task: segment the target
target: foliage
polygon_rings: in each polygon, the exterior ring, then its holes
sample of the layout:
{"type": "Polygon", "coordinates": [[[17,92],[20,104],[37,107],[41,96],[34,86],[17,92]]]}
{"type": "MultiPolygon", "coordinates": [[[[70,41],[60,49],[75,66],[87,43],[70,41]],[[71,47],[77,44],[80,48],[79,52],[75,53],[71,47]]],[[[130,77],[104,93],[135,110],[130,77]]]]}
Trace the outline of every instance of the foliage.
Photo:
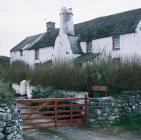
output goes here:
{"type": "Polygon", "coordinates": [[[5,83],[2,81],[0,81],[0,101],[8,100],[7,101],[10,99],[10,100],[13,99],[14,95],[14,93],[9,84],[5,83]]]}
{"type": "Polygon", "coordinates": [[[44,86],[48,85],[55,88],[59,89],[78,90],[87,90],[85,89],[87,86],[87,76],[84,70],[74,66],[69,62],[62,61],[58,61],[53,64],[49,66],[50,65],[42,65],[38,67],[36,67],[33,73],[33,76],[31,80],[32,84],[36,85],[40,84],[44,86]]]}
{"type": "Polygon", "coordinates": [[[9,68],[9,64],[10,60],[9,57],[1,56],[0,57],[0,80],[5,80],[6,82],[8,69],[9,68]]]}
{"type": "Polygon", "coordinates": [[[8,72],[8,79],[10,82],[14,82],[18,83],[23,80],[30,80],[31,78],[32,72],[28,65],[26,65],[23,61],[17,60],[18,61],[14,61],[10,66],[8,72]]]}
{"type": "Polygon", "coordinates": [[[60,91],[56,90],[51,87],[44,87],[40,85],[37,86],[33,89],[31,95],[32,93],[32,97],[33,99],[40,98],[65,98],[70,96],[65,94],[64,94],[60,91]]]}
{"type": "Polygon", "coordinates": [[[119,94],[120,91],[127,90],[140,90],[141,88],[141,63],[140,58],[128,58],[127,60],[121,61],[114,60],[109,54],[109,56],[105,56],[103,55],[94,62],[90,63],[86,63],[85,66],[83,66],[75,65],[68,61],[57,61],[50,65],[44,64],[37,66],[34,70],[30,70],[30,69],[27,65],[20,61],[17,61],[11,64],[9,71],[9,79],[13,82],[19,82],[22,80],[31,80],[31,84],[35,86],[40,85],[46,87],[47,85],[56,89],[74,90],[81,91],[88,91],[89,88],[93,85],[102,85],[109,86],[111,95],[112,94],[119,94]]]}
{"type": "Polygon", "coordinates": [[[115,125],[124,127],[126,129],[132,131],[141,131],[141,115],[136,115],[138,116],[131,116],[133,117],[123,119],[115,123],[115,125]]]}

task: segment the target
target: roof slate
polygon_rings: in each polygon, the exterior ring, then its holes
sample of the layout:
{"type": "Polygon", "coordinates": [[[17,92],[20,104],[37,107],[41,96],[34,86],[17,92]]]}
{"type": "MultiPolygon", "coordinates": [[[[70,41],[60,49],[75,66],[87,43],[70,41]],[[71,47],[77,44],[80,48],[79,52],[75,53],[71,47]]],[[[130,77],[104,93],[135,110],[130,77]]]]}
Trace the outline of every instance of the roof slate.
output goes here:
{"type": "MultiPolygon", "coordinates": [[[[108,16],[100,17],[92,20],[77,24],[75,24],[75,32],[76,36],[79,36],[79,41],[89,41],[101,38],[113,36],[118,35],[126,34],[130,33],[134,33],[136,28],[138,24],[141,19],[141,8],[139,9],[137,9],[120,13],[108,16]]],[[[28,48],[30,49],[34,49],[52,46],[54,46],[55,40],[59,32],[59,29],[55,29],[54,31],[44,33],[44,35],[40,40],[28,48]]],[[[35,36],[29,37],[24,40],[11,50],[12,51],[16,51],[21,49],[29,42],[31,43],[35,41],[38,35],[35,35],[35,36]],[[35,39],[33,38],[35,37],[35,39]]]]}
{"type": "Polygon", "coordinates": [[[45,33],[41,33],[43,34],[40,34],[32,36],[26,38],[18,44],[13,48],[9,51],[19,51],[24,49],[28,49],[36,43],[43,37],[45,33]]]}

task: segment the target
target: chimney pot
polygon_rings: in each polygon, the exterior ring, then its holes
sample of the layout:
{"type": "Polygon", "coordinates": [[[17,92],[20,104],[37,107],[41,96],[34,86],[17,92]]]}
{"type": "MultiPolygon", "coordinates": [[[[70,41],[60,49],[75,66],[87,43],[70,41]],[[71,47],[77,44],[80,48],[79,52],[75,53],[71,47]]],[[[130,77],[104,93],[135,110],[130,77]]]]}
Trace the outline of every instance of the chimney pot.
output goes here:
{"type": "Polygon", "coordinates": [[[55,30],[55,22],[50,22],[52,21],[46,23],[47,31],[47,32],[51,32],[51,31],[55,30]]]}

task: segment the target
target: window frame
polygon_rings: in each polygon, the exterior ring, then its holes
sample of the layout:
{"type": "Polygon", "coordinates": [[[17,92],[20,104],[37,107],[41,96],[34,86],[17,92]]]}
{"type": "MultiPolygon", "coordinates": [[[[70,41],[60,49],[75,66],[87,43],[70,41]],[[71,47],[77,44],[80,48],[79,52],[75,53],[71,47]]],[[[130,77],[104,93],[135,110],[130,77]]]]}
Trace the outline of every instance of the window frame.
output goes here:
{"type": "Polygon", "coordinates": [[[20,50],[20,56],[23,56],[23,50],[20,50]]]}
{"type": "Polygon", "coordinates": [[[39,49],[35,49],[35,60],[39,60],[39,49]]]}
{"type": "Polygon", "coordinates": [[[113,36],[112,39],[113,46],[113,50],[120,50],[120,35],[115,35],[117,36],[113,36]]]}

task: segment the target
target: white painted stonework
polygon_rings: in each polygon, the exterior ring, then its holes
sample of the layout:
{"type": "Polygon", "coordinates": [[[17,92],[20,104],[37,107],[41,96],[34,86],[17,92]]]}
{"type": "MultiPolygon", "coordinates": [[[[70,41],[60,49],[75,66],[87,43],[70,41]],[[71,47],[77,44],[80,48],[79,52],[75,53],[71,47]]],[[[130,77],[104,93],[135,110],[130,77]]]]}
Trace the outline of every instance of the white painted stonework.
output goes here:
{"type": "Polygon", "coordinates": [[[72,15],[72,10],[69,8],[67,8],[63,7],[60,12],[60,27],[59,34],[56,39],[54,49],[53,56],[53,60],[59,59],[64,60],[72,60],[74,59],[76,55],[74,55],[71,49],[71,45],[68,37],[68,33],[70,35],[74,35],[74,28],[72,15]]]}
{"type": "Polygon", "coordinates": [[[15,52],[11,52],[10,54],[11,60],[10,58],[11,63],[16,60],[21,60],[23,61],[32,67],[35,67],[33,66],[37,63],[44,63],[49,60],[52,59],[53,51],[53,47],[46,47],[44,48],[40,48],[39,51],[39,59],[37,60],[35,60],[35,50],[23,50],[23,56],[20,56],[20,51],[15,52]]]}
{"type": "Polygon", "coordinates": [[[60,29],[59,34],[65,34],[74,35],[74,31],[73,16],[72,9],[70,8],[63,7],[62,9],[61,7],[60,14],[60,29]]]}
{"type": "MultiPolygon", "coordinates": [[[[139,30],[138,32],[129,34],[121,35],[120,36],[120,49],[118,50],[113,50],[113,46],[112,37],[108,37],[94,40],[92,40],[92,51],[93,53],[106,52],[108,55],[109,53],[114,57],[119,57],[126,58],[132,56],[130,57],[136,56],[140,56],[141,58],[141,31],[139,30]]],[[[81,43],[81,44],[83,48],[84,51],[86,49],[84,49],[86,45],[83,43],[81,43]]]]}
{"type": "Polygon", "coordinates": [[[54,60],[59,59],[63,60],[64,59],[72,59],[73,57],[73,55],[70,44],[68,37],[66,34],[60,34],[57,38],[55,42],[54,53],[53,54],[53,58],[54,60]]]}

